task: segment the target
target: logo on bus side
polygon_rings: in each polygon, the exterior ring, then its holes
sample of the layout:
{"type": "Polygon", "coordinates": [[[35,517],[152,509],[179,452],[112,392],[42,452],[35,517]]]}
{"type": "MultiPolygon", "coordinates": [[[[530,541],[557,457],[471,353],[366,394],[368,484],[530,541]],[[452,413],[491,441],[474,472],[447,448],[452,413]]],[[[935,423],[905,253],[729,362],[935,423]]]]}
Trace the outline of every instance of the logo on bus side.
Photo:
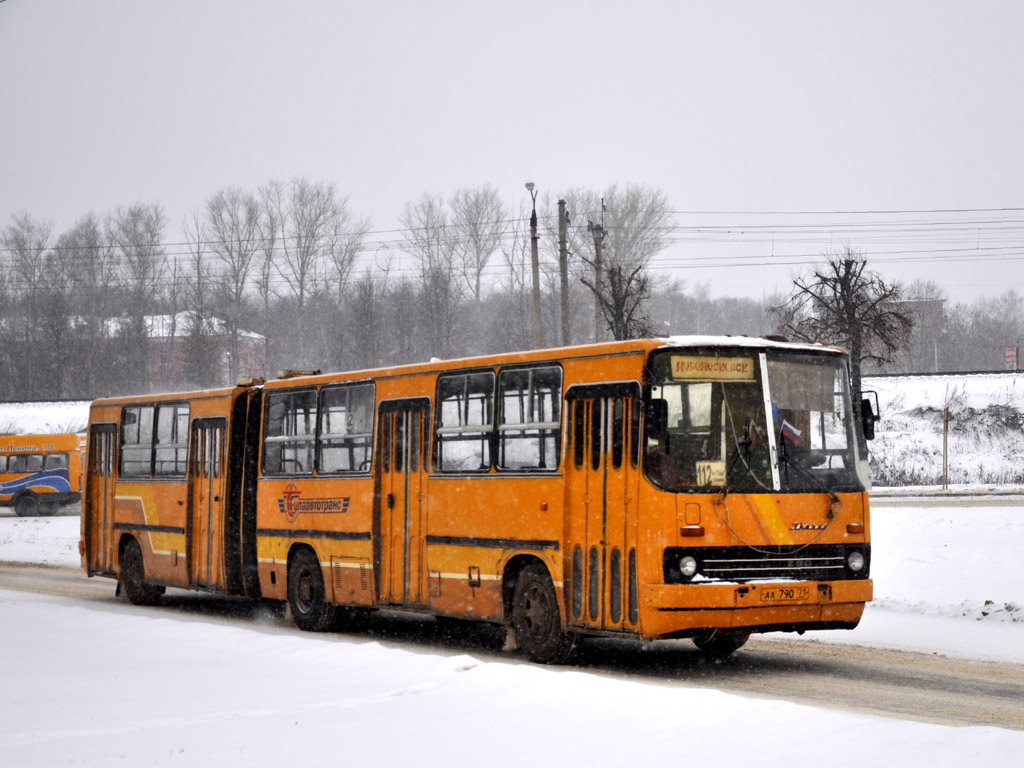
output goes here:
{"type": "Polygon", "coordinates": [[[279,511],[284,514],[288,522],[294,522],[300,513],[331,514],[341,514],[347,512],[351,497],[302,497],[302,491],[293,484],[289,484],[283,492],[282,497],[278,499],[279,511]]]}

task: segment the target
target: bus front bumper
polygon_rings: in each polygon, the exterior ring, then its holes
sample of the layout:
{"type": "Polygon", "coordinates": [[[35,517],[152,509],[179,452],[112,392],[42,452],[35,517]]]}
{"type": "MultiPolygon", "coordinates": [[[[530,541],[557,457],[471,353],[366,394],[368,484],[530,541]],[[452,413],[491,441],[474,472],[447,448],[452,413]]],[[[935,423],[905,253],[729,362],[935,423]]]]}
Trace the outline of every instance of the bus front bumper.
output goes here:
{"type": "Polygon", "coordinates": [[[646,637],[684,636],[692,630],[712,628],[746,629],[760,631],[842,628],[854,628],[861,619],[865,603],[872,599],[873,583],[870,579],[798,582],[774,582],[735,584],[658,584],[648,587],[643,597],[642,635],[646,637]]]}

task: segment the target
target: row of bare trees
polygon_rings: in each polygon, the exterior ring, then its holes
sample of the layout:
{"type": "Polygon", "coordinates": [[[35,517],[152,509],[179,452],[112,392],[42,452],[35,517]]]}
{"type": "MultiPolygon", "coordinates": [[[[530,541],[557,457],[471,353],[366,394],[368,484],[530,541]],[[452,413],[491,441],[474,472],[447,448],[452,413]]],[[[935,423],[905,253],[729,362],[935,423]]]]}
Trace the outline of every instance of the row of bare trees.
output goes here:
{"type": "MultiPolygon", "coordinates": [[[[528,348],[533,344],[530,211],[506,204],[492,185],[460,189],[448,197],[427,193],[403,206],[398,233],[374,233],[332,184],[300,178],[247,189],[219,189],[183,222],[180,242],[168,237],[169,223],[159,204],[135,204],[100,215],[89,212],[63,233],[25,212],[14,215],[0,231],[0,386],[1,399],[47,399],[166,389],[172,381],[202,387],[228,383],[240,375],[271,375],[280,368],[353,369],[528,348]]],[[[712,300],[708,286],[672,281],[650,268],[667,243],[674,221],[664,193],[641,185],[624,184],[597,191],[579,188],[538,198],[542,345],[562,344],[562,299],[558,268],[560,251],[567,253],[571,276],[567,298],[569,343],[674,333],[782,335],[846,345],[857,362],[854,385],[859,387],[860,365],[868,372],[995,370],[1003,367],[1004,354],[1024,339],[1024,306],[1015,292],[969,305],[949,303],[935,283],[901,284],[884,279],[853,249],[827,255],[795,278],[790,293],[759,301],[727,297],[712,300]],[[564,243],[560,242],[558,200],[568,212],[564,243]]]]}
{"type": "MultiPolygon", "coordinates": [[[[15,215],[0,232],[0,360],[9,374],[0,384],[0,399],[48,399],[167,389],[169,381],[204,386],[227,383],[239,375],[267,375],[282,367],[337,369],[399,364],[427,359],[526,348],[532,345],[530,239],[523,207],[513,211],[490,185],[457,190],[450,198],[428,194],[404,206],[398,237],[370,242],[370,221],[355,214],[333,185],[296,178],[288,183],[272,181],[251,191],[232,187],[219,190],[184,221],[182,242],[169,241],[167,219],[159,204],[136,204],[101,215],[88,213],[64,233],[26,213],[15,215]],[[255,343],[262,345],[260,371],[243,351],[255,343]]],[[[664,193],[637,185],[615,185],[601,192],[570,190],[563,196],[572,217],[567,250],[574,277],[569,292],[571,343],[640,335],[652,329],[647,312],[652,294],[680,293],[675,285],[652,286],[649,261],[663,248],[670,214],[664,193]]],[[[560,290],[557,272],[558,237],[554,198],[539,200],[544,345],[561,343],[560,290]]]]}

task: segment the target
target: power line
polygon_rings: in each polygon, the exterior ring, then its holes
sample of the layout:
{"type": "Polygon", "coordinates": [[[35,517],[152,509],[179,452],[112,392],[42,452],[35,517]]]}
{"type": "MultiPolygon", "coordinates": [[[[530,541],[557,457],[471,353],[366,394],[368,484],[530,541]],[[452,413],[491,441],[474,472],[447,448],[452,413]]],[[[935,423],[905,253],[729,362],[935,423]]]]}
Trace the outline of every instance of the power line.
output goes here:
{"type": "MultiPolygon", "coordinates": [[[[657,229],[667,246],[650,259],[649,268],[659,271],[706,270],[710,269],[800,266],[822,257],[824,248],[855,241],[859,253],[877,264],[962,263],[994,263],[1020,260],[1024,255],[1024,207],[879,210],[779,211],[670,211],[676,217],[717,216],[742,217],[737,222],[675,222],[657,229]],[[756,253],[689,254],[682,251],[695,246],[749,245],[756,253]],[[803,221],[758,221],[764,217],[804,217],[803,221]],[[816,246],[814,250],[792,250],[791,246],[816,246]],[[820,216],[834,218],[828,222],[813,221],[820,216]],[[838,219],[834,217],[866,217],[862,220],[838,219]],[[917,247],[894,247],[898,244],[921,245],[917,247]]],[[[277,286],[288,285],[287,266],[281,262],[298,236],[254,237],[225,240],[206,238],[194,241],[164,241],[146,244],[159,258],[177,262],[199,254],[205,263],[214,263],[229,246],[252,251],[257,262],[269,257],[276,265],[271,278],[277,286]]],[[[380,253],[399,254],[399,261],[390,264],[390,272],[401,277],[419,272],[412,245],[417,235],[433,230],[427,226],[338,233],[337,238],[361,238],[350,267],[354,274],[375,265],[380,253]]],[[[122,254],[125,249],[105,243],[81,246],[0,247],[0,265],[12,287],[29,281],[15,272],[24,258],[44,254],[107,252],[122,254]]],[[[497,251],[508,251],[525,243],[525,217],[509,217],[490,222],[486,225],[499,233],[497,251]]],[[[513,275],[515,268],[492,256],[491,262],[481,274],[491,280],[513,275]]],[[[453,248],[468,242],[455,225],[442,228],[445,245],[453,248]]],[[[329,242],[333,235],[310,239],[314,244],[329,242]]],[[[623,230],[612,222],[606,227],[610,234],[623,230]]],[[[156,285],[169,287],[174,282],[166,279],[156,285]]],[[[550,225],[553,216],[539,217],[550,225]]],[[[545,240],[554,233],[545,231],[545,240]]]]}

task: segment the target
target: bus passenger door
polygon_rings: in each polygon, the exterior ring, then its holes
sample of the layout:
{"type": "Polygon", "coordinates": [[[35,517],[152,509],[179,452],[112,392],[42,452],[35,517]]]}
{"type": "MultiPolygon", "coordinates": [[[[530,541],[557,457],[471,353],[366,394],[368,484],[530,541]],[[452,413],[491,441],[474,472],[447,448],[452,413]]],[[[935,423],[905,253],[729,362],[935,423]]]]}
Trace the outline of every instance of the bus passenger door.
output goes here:
{"type": "Polygon", "coordinates": [[[116,570],[114,553],[118,545],[113,536],[113,492],[115,476],[115,448],[117,437],[117,425],[113,423],[91,424],[87,458],[83,535],[86,549],[86,564],[89,573],[103,572],[112,573],[116,570]]]}
{"type": "Polygon", "coordinates": [[[378,594],[382,604],[422,604],[427,602],[425,545],[426,497],[430,401],[425,398],[381,402],[378,421],[377,474],[380,479],[380,490],[375,496],[374,525],[374,555],[378,594]]]}
{"type": "Polygon", "coordinates": [[[636,578],[636,529],[639,462],[639,386],[633,382],[572,387],[567,394],[568,446],[566,508],[568,536],[565,569],[565,600],[570,623],[607,629],[626,629],[636,626],[638,614],[636,578]]]}
{"type": "Polygon", "coordinates": [[[190,584],[200,586],[223,586],[225,581],[224,564],[224,535],[223,526],[226,497],[225,480],[226,476],[225,445],[226,420],[222,418],[194,419],[192,424],[191,453],[189,463],[188,567],[190,584]],[[218,530],[222,532],[221,537],[217,537],[218,530]]]}

